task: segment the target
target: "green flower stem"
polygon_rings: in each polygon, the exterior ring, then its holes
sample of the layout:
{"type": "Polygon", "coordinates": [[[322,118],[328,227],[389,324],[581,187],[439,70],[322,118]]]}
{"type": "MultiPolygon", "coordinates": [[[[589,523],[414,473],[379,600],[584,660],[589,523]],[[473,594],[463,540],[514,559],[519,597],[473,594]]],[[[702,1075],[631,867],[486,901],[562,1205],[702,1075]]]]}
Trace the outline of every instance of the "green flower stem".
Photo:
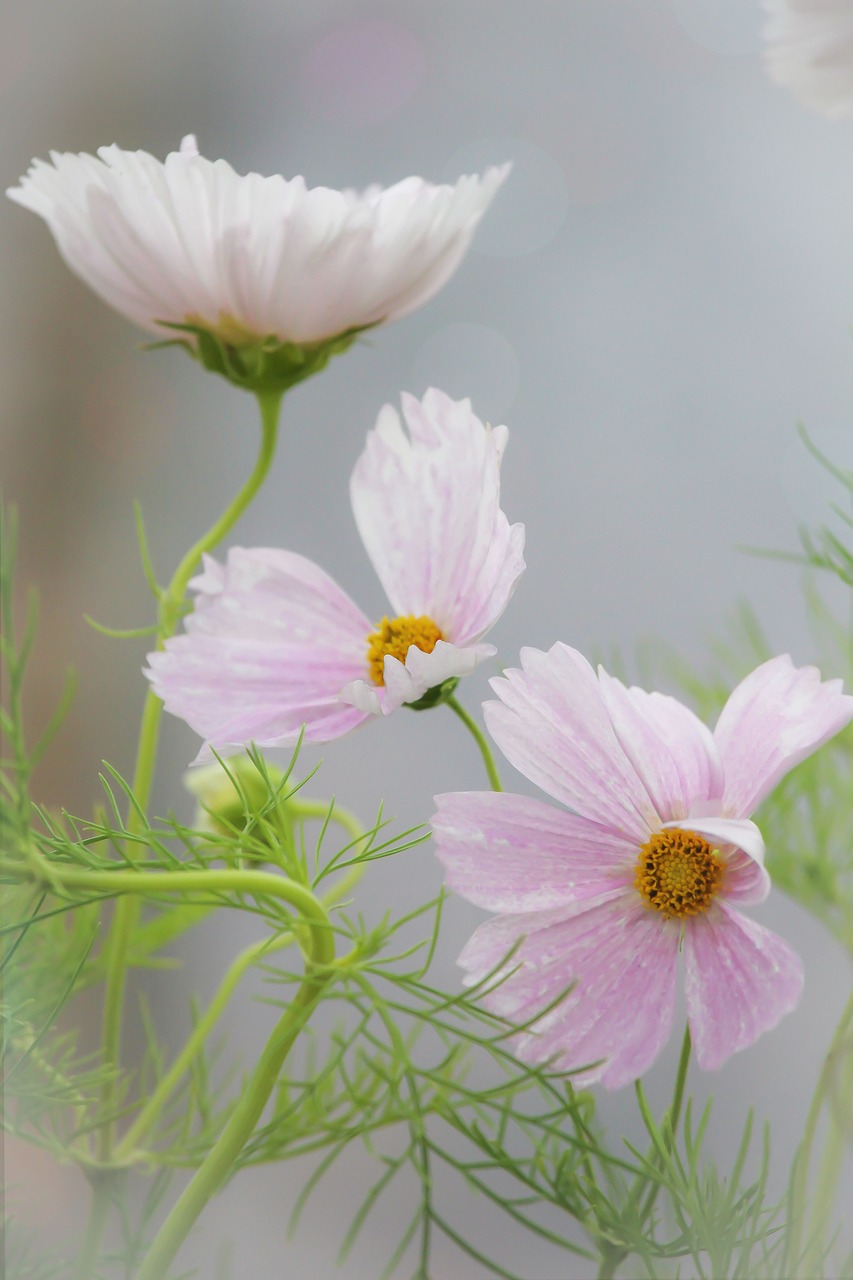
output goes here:
{"type": "MultiPolygon", "coordinates": [[[[224,1011],[234,991],[247,971],[256,963],[292,944],[295,937],[290,931],[273,938],[262,940],[247,947],[232,963],[204,1015],[196,1022],[188,1039],[132,1124],[114,1150],[113,1159],[117,1165],[134,1158],[135,1149],[156,1121],[163,1106],[201,1049],[206,1039],[224,1011]]],[[[349,870],[331,890],[319,900],[327,908],[341,898],[357,883],[363,873],[364,864],[357,864],[349,870]]]]}
{"type": "MultiPolygon", "coordinates": [[[[306,974],[297,996],[277,1024],[220,1136],[178,1200],[154,1240],[143,1261],[135,1280],[163,1280],[171,1263],[205,1206],[234,1171],[234,1163],[254,1130],[278,1080],[287,1055],[320,998],[323,988],[334,975],[334,940],[322,907],[312,899],[326,921],[326,927],[318,929],[316,918],[312,919],[312,954],[306,962],[306,974]]],[[[249,873],[250,878],[263,873],[249,873]]]]}
{"type": "Polygon", "coordinates": [[[93,1186],[93,1197],[85,1234],[74,1272],[75,1280],[91,1280],[95,1276],[101,1249],[101,1243],[106,1226],[110,1207],[110,1186],[106,1177],[99,1173],[95,1175],[93,1186]]]}
{"type": "MultiPolygon", "coordinates": [[[[683,1100],[691,1052],[691,1039],[689,1023],[685,1029],[676,1077],[672,1103],[667,1116],[667,1128],[664,1136],[668,1151],[671,1150],[676,1137],[683,1100]]],[[[648,1220],[657,1198],[660,1188],[660,1183],[655,1183],[650,1189],[640,1212],[640,1221],[641,1227],[648,1220]]],[[[657,1164],[659,1168],[663,1160],[658,1152],[657,1164]]]]}
{"type": "MultiPolygon", "coordinates": [[[[786,1273],[798,1274],[802,1236],[808,1202],[809,1167],[819,1120],[839,1052],[853,1025],[853,993],[851,993],[828,1050],[807,1115],[802,1143],[796,1157],[792,1182],[789,1220],[790,1228],[785,1261],[786,1273]]],[[[833,1134],[839,1126],[832,1126],[819,1181],[821,1195],[831,1203],[824,1205],[819,1200],[813,1216],[819,1226],[825,1226],[834,1198],[839,1166],[833,1134]]],[[[820,1247],[822,1241],[811,1239],[806,1252],[811,1255],[812,1249],[820,1247]]]]}
{"type": "MultiPolygon", "coordinates": [[[[168,588],[161,594],[159,626],[156,646],[159,650],[175,629],[188,583],[203,553],[212,550],[231,529],[259,490],[269,470],[275,450],[282,392],[258,393],[262,430],[261,447],[255,466],[248,480],[222,515],[183,557],[168,588]]],[[[105,950],[107,974],[102,1027],[102,1058],[107,1071],[101,1095],[101,1110],[108,1118],[114,1110],[118,1077],[128,946],[138,916],[139,902],[130,896],[117,904],[105,950]]],[[[162,705],[160,700],[149,688],[142,718],[132,790],[143,812],[149,801],[155,767],[162,705]]],[[[107,1161],[115,1139],[112,1119],[106,1119],[99,1132],[98,1156],[107,1161]]],[[[128,820],[128,830],[136,832],[139,820],[135,810],[131,809],[128,820]]]]}
{"type": "MultiPolygon", "coordinates": [[[[676,1137],[682,1107],[691,1051],[691,1039],[689,1024],[685,1030],[675,1081],[671,1106],[665,1116],[662,1137],[663,1151],[657,1140],[653,1141],[646,1159],[647,1163],[654,1163],[655,1169],[662,1169],[666,1153],[672,1150],[676,1137]]],[[[616,1246],[609,1242],[603,1242],[599,1245],[602,1259],[596,1280],[612,1280],[618,1268],[628,1255],[629,1250],[616,1246]]],[[[637,1228],[641,1230],[651,1213],[660,1190],[660,1182],[654,1181],[647,1189],[645,1199],[638,1211],[637,1228]]],[[[635,1086],[639,1106],[647,1127],[656,1134],[653,1120],[639,1079],[635,1086]]],[[[626,1205],[626,1214],[632,1213],[641,1200],[644,1186],[648,1180],[639,1176],[626,1205]]]]}
{"type": "Polygon", "coordinates": [[[480,751],[492,790],[496,792],[502,792],[502,787],[490,748],[484,735],[474,720],[453,695],[447,695],[444,700],[446,704],[460,719],[472,735],[480,751]]]}

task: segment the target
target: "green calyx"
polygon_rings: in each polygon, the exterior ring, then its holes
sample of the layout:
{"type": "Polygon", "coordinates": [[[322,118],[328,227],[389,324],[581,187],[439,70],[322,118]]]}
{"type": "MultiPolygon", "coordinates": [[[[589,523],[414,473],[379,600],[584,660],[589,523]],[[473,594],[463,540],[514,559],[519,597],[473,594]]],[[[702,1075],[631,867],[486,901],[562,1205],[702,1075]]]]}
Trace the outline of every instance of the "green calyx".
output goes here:
{"type": "Polygon", "coordinates": [[[201,325],[160,321],[167,328],[190,335],[147,345],[149,349],[181,346],[206,369],[219,374],[237,386],[255,393],[274,392],[282,393],[298,383],[323,370],[331,358],[346,351],[360,334],[373,325],[357,327],[316,343],[302,344],[282,342],[275,335],[243,341],[229,341],[201,325]]]}
{"type": "Polygon", "coordinates": [[[459,677],[452,677],[428,690],[416,701],[406,704],[412,710],[419,711],[439,706],[452,696],[459,683],[459,677]]]}

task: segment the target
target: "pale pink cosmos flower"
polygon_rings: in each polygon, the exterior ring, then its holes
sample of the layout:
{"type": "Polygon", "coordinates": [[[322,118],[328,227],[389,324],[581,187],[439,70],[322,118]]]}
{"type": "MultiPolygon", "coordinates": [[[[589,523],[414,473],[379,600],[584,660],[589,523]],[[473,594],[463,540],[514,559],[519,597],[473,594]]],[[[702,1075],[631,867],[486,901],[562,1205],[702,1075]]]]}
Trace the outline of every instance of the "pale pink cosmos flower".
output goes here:
{"type": "Polygon", "coordinates": [[[197,325],[238,346],[272,338],[281,343],[315,344],[352,330],[399,318],[430,298],[454,273],[509,166],[489,169],[482,177],[463,177],[454,185],[434,185],[412,176],[384,190],[376,185],[361,193],[306,186],[303,177],[238,175],[226,161],[202,158],[191,134],[162,163],[147,153],[107,145],[92,155],[51,152],[51,163],[37,160],[8,196],[45,219],[68,266],[107,303],[141,327],[165,337],[174,335],[162,323],[197,325]]]}
{"type": "Polygon", "coordinates": [[[194,610],[185,621],[186,633],[167,641],[163,652],[149,654],[147,675],[168,711],[182,718],[207,741],[198,759],[254,743],[262,747],[292,745],[303,730],[307,742],[325,742],[343,735],[373,716],[385,715],[470,671],[496,649],[478,642],[501,615],[523,570],[524,525],[510,525],[500,506],[500,464],[508,436],[506,426],[486,427],[473,413],[468,399],[456,402],[434,388],[419,401],[409,394],[401,397],[408,437],[393,406],[385,405],[351,476],[350,493],[357,528],[390,602],[389,617],[372,622],[319,566],[293,552],[264,548],[230,550],[225,566],[206,556],[204,572],[190,584],[200,593],[194,610]]]}
{"type": "Polygon", "coordinates": [[[449,887],[497,916],[477,929],[459,957],[470,984],[489,978],[483,998],[490,1010],[525,1025],[541,1010],[547,1011],[513,1041],[520,1058],[578,1072],[576,1083],[619,1087],[643,1075],[667,1041],[673,1021],[679,953],[684,957],[688,1021],[699,1066],[712,1070],[776,1025],[798,1002],[803,979],[801,961],[784,940],[739,912],[740,907],[762,901],[770,891],[761,832],[748,817],[783,776],[853,718],[853,698],[842,693],[840,679],[822,683],[816,668],[795,668],[787,655],[759,665],[731,694],[712,734],[691,711],[672,697],[628,687],[599,668],[598,676],[578,652],[560,643],[547,652],[522,650],[522,666],[491,682],[499,700],[483,705],[488,728],[509,762],[570,812],[518,794],[458,793],[439,796],[432,828],[449,887]]]}
{"type": "Polygon", "coordinates": [[[804,104],[829,117],[848,117],[853,115],[853,4],[848,0],[764,0],[768,18],[764,33],[766,38],[765,65],[772,80],[788,89],[804,104]]]}

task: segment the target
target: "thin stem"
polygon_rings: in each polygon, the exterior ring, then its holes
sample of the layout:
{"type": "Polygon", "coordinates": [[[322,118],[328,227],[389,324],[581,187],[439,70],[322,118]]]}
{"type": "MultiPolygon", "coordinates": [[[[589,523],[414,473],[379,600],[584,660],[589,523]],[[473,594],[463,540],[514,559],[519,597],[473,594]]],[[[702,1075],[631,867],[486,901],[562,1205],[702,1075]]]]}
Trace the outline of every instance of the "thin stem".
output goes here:
{"type": "MultiPolygon", "coordinates": [[[[682,1107],[691,1052],[691,1039],[689,1024],[685,1030],[675,1081],[671,1106],[666,1114],[663,1140],[666,1153],[671,1151],[675,1141],[682,1107]]],[[[607,1244],[601,1250],[602,1259],[599,1270],[597,1280],[612,1280],[617,1270],[630,1251],[607,1244]]],[[[660,1190],[660,1182],[656,1181],[648,1188],[645,1199],[638,1213],[637,1230],[641,1231],[651,1213],[660,1190]]],[[[647,1163],[653,1163],[655,1169],[662,1170],[664,1155],[657,1142],[653,1142],[646,1159],[647,1163]]],[[[626,1213],[630,1213],[642,1197],[644,1179],[639,1176],[626,1206],[626,1213]]],[[[639,1079],[635,1084],[641,1111],[649,1126],[654,1124],[648,1109],[639,1079]]]]}
{"type": "MultiPolygon", "coordinates": [[[[189,580],[203,554],[213,549],[231,529],[259,490],[269,470],[275,450],[282,392],[258,394],[261,417],[262,435],[260,451],[251,475],[222,515],[183,557],[161,599],[159,628],[156,648],[161,649],[174,630],[189,580]]],[[[139,901],[131,897],[117,903],[105,951],[107,973],[102,1028],[102,1059],[107,1070],[101,1094],[101,1111],[107,1117],[99,1132],[98,1153],[100,1159],[108,1161],[114,1140],[114,1125],[110,1117],[115,1108],[119,1064],[128,949],[139,910],[139,901]]],[[[150,689],[146,697],[141,724],[132,790],[141,810],[147,809],[154,777],[162,702],[150,689]]],[[[128,819],[128,830],[134,833],[138,828],[140,819],[132,807],[128,819]]]]}
{"type": "MultiPolygon", "coordinates": [[[[292,944],[295,937],[290,931],[276,937],[264,939],[247,947],[233,961],[205,1013],[195,1024],[185,1044],[115,1149],[113,1157],[116,1164],[132,1158],[136,1147],[155,1122],[166,1101],[201,1050],[204,1043],[224,1011],[234,991],[247,971],[256,963],[292,944]]],[[[327,908],[347,893],[363,875],[364,865],[360,864],[351,868],[329,892],[319,900],[327,908]]]]}
{"type": "Polygon", "coordinates": [[[93,1197],[86,1229],[80,1253],[77,1260],[75,1271],[75,1280],[90,1280],[95,1275],[101,1249],[101,1243],[105,1229],[110,1206],[110,1190],[109,1181],[100,1173],[95,1176],[93,1187],[93,1197]]]}
{"type": "Polygon", "coordinates": [[[444,700],[446,704],[460,719],[472,735],[480,751],[486,770],[492,790],[496,792],[502,792],[502,787],[490,748],[484,735],[477,724],[469,714],[453,696],[449,695],[444,700]]]}
{"type": "MultiPolygon", "coordinates": [[[[825,1101],[833,1067],[839,1050],[853,1023],[853,993],[851,993],[835,1032],[820,1073],[807,1115],[801,1147],[796,1156],[792,1184],[790,1218],[790,1233],[786,1253],[786,1268],[795,1269],[799,1266],[802,1235],[808,1199],[809,1168],[820,1115],[825,1101]]],[[[824,1163],[834,1163],[833,1144],[831,1140],[824,1163]]],[[[832,1198],[835,1193],[835,1180],[831,1186],[832,1198]]],[[[830,1191],[827,1186],[822,1189],[826,1195],[830,1191]]],[[[820,1176],[821,1183],[826,1182],[826,1176],[820,1176]]],[[[822,1212],[819,1204],[815,1217],[822,1212]]],[[[810,1253],[812,1245],[811,1241],[807,1248],[810,1253]]]]}
{"type": "MultiPolygon", "coordinates": [[[[667,1117],[668,1122],[665,1137],[667,1149],[671,1150],[675,1140],[680,1117],[691,1051],[691,1038],[689,1024],[685,1029],[676,1077],[672,1104],[667,1117]]],[[[660,1183],[655,1183],[650,1189],[640,1212],[640,1226],[645,1224],[655,1204],[660,1188],[660,1183]]],[[[659,1155],[658,1162],[659,1167],[661,1162],[659,1155]]]]}
{"type": "Polygon", "coordinates": [[[318,929],[316,920],[311,921],[312,936],[311,955],[306,962],[305,978],[296,997],[277,1024],[255,1068],[221,1134],[171,1211],[148,1251],[137,1276],[137,1280],[161,1280],[202,1210],[234,1171],[234,1163],[251,1135],[278,1080],[289,1051],[319,1000],[324,986],[333,977],[334,941],[325,913],[314,898],[327,927],[318,929]]]}

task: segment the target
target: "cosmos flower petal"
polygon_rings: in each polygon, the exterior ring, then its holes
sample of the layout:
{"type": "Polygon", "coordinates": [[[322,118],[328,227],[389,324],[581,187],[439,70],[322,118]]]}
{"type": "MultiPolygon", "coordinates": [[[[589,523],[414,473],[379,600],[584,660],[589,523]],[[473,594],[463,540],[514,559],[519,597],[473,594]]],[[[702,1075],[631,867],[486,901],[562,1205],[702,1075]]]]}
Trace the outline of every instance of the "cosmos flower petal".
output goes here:
{"type": "Polygon", "coordinates": [[[672,697],[624,685],[599,667],[600,688],[618,740],[643,781],[659,815],[665,820],[683,818],[697,801],[711,801],[721,798],[723,787],[723,773],[718,751],[712,734],[693,712],[672,697]]]}
{"type": "Polygon", "coordinates": [[[513,1041],[516,1054],[527,1062],[548,1062],[558,1070],[579,1070],[574,1082],[580,1086],[598,1082],[616,1089],[643,1075],[658,1055],[670,1033],[674,1012],[680,925],[645,909],[621,888],[609,894],[581,902],[575,908],[500,917],[479,927],[460,957],[471,983],[483,980],[491,969],[508,976],[498,985],[488,984],[483,999],[489,1009],[517,1023],[526,1023],[540,1010],[559,1002],[513,1041]],[[501,970],[500,963],[515,943],[516,949],[501,970]]]}
{"type": "Polygon", "coordinates": [[[168,711],[181,717],[219,751],[254,743],[265,746],[292,745],[304,724],[306,741],[329,741],[362,723],[366,713],[339,700],[340,689],[365,670],[368,621],[329,576],[306,558],[281,550],[234,548],[224,567],[207,558],[203,574],[194,583],[200,594],[196,610],[186,618],[186,633],[167,641],[164,651],[149,654],[147,675],[168,711]]]}
{"type": "Polygon", "coordinates": [[[468,900],[488,910],[512,914],[550,909],[599,895],[633,879],[637,851],[630,841],[593,823],[533,799],[502,793],[468,793],[436,795],[437,811],[431,820],[436,852],[446,871],[446,884],[468,900]]]}
{"type": "Polygon", "coordinates": [[[771,80],[791,90],[800,102],[831,118],[853,116],[853,10],[848,0],[763,0],[769,17],[764,32],[766,38],[765,65],[771,80]]]}
{"type": "Polygon", "coordinates": [[[803,984],[802,964],[796,953],[779,937],[720,900],[703,915],[693,918],[685,930],[684,948],[687,1008],[696,1059],[702,1069],[717,1069],[733,1054],[753,1044],[765,1032],[770,1030],[797,1005],[803,984]]]}
{"type": "Polygon", "coordinates": [[[507,438],[506,428],[489,429],[473,414],[469,400],[455,402],[442,392],[431,388],[420,401],[408,394],[401,398],[408,436],[394,407],[384,406],[351,478],[350,493],[359,533],[396,614],[431,617],[449,642],[464,648],[477,641],[501,615],[524,568],[524,526],[510,526],[500,506],[500,462],[507,438]]]}
{"type": "Polygon", "coordinates": [[[307,187],[302,177],[239,175],[225,161],[204,159],[189,138],[162,163],[146,153],[125,151],[115,146],[101,148],[97,155],[52,153],[50,163],[36,160],[9,197],[44,218],[68,266],[106,302],[142,328],[165,335],[161,323],[197,323],[228,340],[255,341],[275,336],[281,343],[311,344],[404,315],[430,298],[454,272],[467,249],[478,224],[508,172],[508,166],[489,170],[483,177],[463,177],[454,185],[433,185],[416,178],[362,193],[307,187]]]}
{"type": "Polygon", "coordinates": [[[726,857],[725,873],[720,891],[721,898],[743,905],[755,905],[765,900],[770,892],[771,884],[770,877],[765,867],[740,850],[735,850],[726,857]]]}
{"type": "Polygon", "coordinates": [[[815,667],[796,668],[788,655],[781,655],[760,665],[735,688],[721,712],[714,734],[723,762],[726,781],[723,802],[724,812],[736,817],[748,817],[765,797],[789,771],[837,733],[853,719],[853,697],[842,693],[842,680],[823,681],[815,667]]]}
{"type": "Polygon", "coordinates": [[[641,845],[660,824],[660,818],[640,776],[618,740],[593,669],[577,651],[559,642],[546,653],[530,648],[521,650],[522,669],[510,669],[490,682],[500,701],[484,703],[484,714],[489,731],[506,758],[531,781],[587,819],[634,838],[641,845]]]}

